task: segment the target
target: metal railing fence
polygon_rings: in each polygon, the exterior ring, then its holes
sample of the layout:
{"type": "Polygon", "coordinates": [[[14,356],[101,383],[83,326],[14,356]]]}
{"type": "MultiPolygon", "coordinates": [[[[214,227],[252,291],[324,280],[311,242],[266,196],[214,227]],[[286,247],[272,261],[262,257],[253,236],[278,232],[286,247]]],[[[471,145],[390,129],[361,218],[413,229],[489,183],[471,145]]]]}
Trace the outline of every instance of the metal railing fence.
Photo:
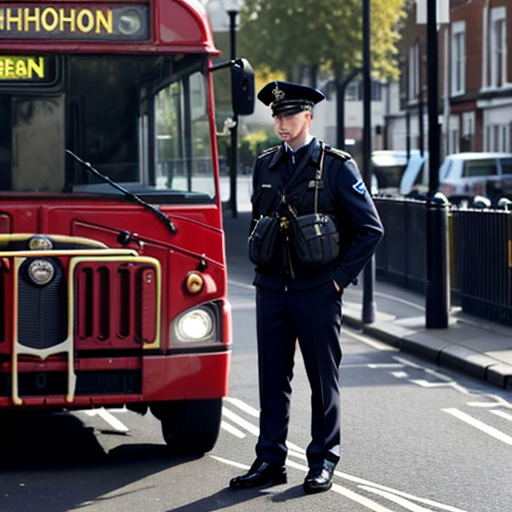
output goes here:
{"type": "MultiPolygon", "coordinates": [[[[512,212],[500,210],[462,209],[450,208],[448,212],[450,275],[450,286],[452,302],[461,306],[466,313],[497,322],[512,326],[512,212]]],[[[382,219],[386,232],[376,254],[376,271],[378,279],[387,280],[403,287],[424,293],[427,285],[426,247],[427,211],[426,202],[406,199],[386,198],[376,198],[375,202],[382,219]]]]}

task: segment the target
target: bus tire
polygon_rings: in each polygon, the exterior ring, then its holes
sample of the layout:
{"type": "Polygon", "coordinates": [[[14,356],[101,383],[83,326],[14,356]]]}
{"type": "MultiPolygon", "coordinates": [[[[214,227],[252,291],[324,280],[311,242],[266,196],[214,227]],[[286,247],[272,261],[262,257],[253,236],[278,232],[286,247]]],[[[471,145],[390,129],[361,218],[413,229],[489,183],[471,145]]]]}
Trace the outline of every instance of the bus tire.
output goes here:
{"type": "Polygon", "coordinates": [[[172,453],[187,455],[201,455],[211,450],[217,441],[220,429],[222,406],[222,398],[217,399],[189,400],[170,402],[163,404],[160,411],[162,432],[165,441],[172,453]]]}

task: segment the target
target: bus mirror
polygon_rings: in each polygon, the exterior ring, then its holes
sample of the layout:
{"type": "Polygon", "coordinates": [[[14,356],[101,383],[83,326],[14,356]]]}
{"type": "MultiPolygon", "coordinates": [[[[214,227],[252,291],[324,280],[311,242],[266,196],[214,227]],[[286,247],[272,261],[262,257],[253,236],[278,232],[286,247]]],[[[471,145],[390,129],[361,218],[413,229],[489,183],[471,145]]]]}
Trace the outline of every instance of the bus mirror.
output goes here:
{"type": "Polygon", "coordinates": [[[248,61],[244,59],[237,59],[232,61],[231,70],[232,102],[233,112],[237,115],[251,115],[254,111],[255,95],[254,74],[253,70],[248,61]]]}

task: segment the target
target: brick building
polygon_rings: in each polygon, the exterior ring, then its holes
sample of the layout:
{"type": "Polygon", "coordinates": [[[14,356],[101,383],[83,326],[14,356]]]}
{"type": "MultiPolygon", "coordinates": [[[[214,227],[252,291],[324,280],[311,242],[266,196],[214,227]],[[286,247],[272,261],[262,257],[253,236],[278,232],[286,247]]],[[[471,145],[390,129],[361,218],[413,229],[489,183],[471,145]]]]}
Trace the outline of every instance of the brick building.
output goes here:
{"type": "MultiPolygon", "coordinates": [[[[512,71],[508,56],[512,54],[512,0],[451,0],[449,7],[449,22],[438,26],[439,113],[442,129],[442,154],[465,151],[512,151],[512,71]]],[[[385,119],[387,147],[394,149],[428,149],[427,90],[427,25],[417,23],[417,5],[412,2],[404,28],[400,48],[402,75],[400,86],[399,108],[389,112],[385,119]]]]}

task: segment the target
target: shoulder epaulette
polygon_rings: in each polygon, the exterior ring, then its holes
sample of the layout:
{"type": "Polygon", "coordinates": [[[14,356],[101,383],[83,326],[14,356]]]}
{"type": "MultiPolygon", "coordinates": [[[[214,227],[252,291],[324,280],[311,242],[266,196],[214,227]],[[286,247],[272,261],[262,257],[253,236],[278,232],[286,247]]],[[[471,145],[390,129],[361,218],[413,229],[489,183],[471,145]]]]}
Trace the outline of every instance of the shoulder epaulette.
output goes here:
{"type": "Polygon", "coordinates": [[[352,156],[348,153],[339,149],[331,147],[332,146],[326,146],[325,148],[327,153],[331,155],[341,159],[344,161],[348,160],[352,158],[352,156]]]}
{"type": "Polygon", "coordinates": [[[260,154],[258,158],[261,158],[277,152],[280,146],[281,145],[276,145],[265,150],[260,154]]]}

